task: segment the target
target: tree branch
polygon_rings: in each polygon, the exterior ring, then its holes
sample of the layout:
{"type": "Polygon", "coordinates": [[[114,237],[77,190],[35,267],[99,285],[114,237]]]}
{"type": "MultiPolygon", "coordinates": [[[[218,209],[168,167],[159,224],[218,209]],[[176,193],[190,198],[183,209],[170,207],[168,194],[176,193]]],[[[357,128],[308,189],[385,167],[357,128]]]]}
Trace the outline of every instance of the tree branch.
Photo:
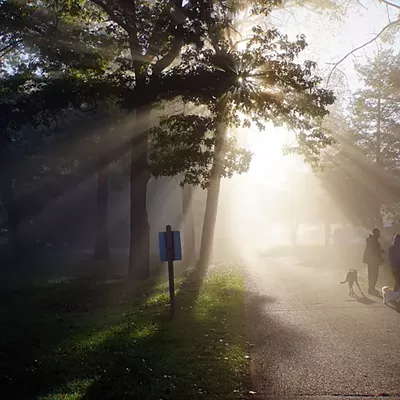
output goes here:
{"type": "MultiPolygon", "coordinates": [[[[170,13],[173,6],[176,6],[180,12],[182,11],[181,4],[182,4],[182,0],[177,1],[175,2],[171,0],[164,6],[164,9],[160,12],[159,16],[160,18],[167,13],[169,14],[170,13]]],[[[149,44],[148,48],[153,52],[154,45],[157,35],[157,28],[159,20],[154,25],[153,30],[148,40],[149,44]]]]}
{"type": "Polygon", "coordinates": [[[178,36],[173,39],[170,50],[169,51],[166,55],[158,60],[152,67],[153,73],[156,75],[158,75],[173,62],[178,55],[183,45],[183,39],[178,36]]]}
{"type": "Polygon", "coordinates": [[[16,43],[17,42],[13,42],[0,49],[0,54],[6,51],[11,47],[14,47],[16,43]]]}
{"type": "Polygon", "coordinates": [[[357,2],[360,6],[361,7],[368,11],[368,8],[363,4],[362,4],[361,0],[356,0],[357,2]]]}
{"type": "Polygon", "coordinates": [[[100,0],[90,0],[91,2],[95,4],[99,7],[107,14],[108,14],[111,19],[111,20],[115,22],[129,34],[132,32],[132,28],[127,24],[122,21],[114,12],[113,9],[108,6],[100,0]]]}
{"type": "MultiPolygon", "coordinates": [[[[109,16],[111,20],[118,24],[120,27],[126,31],[129,37],[130,50],[131,54],[132,61],[134,62],[135,68],[134,66],[136,76],[140,75],[138,73],[142,60],[137,60],[138,55],[141,54],[140,48],[138,40],[136,21],[136,7],[135,0],[130,1],[129,8],[134,19],[130,24],[127,23],[115,13],[113,8],[110,7],[101,0],[88,0],[95,4],[99,7],[109,16]]],[[[127,9],[123,9],[125,13],[127,9]]]]}
{"type": "MultiPolygon", "coordinates": [[[[153,73],[156,75],[158,75],[174,61],[179,54],[184,42],[182,37],[177,28],[174,39],[172,40],[171,47],[167,54],[157,60],[152,67],[153,73]]],[[[163,13],[170,12],[172,6],[174,5],[182,14],[186,19],[185,8],[186,6],[182,8],[183,0],[176,0],[174,1],[170,1],[167,6],[163,11],[163,13]]],[[[155,35],[155,29],[151,36],[149,41],[151,47],[151,44],[155,35]]],[[[183,21],[177,21],[178,25],[182,25],[183,21]]]]}
{"type": "Polygon", "coordinates": [[[19,44],[23,42],[23,39],[20,39],[8,45],[1,49],[0,50],[0,59],[18,47],[19,44]]]}
{"type": "Polygon", "coordinates": [[[396,8],[400,10],[400,5],[398,5],[387,0],[379,0],[379,2],[383,3],[389,6],[396,8]]]}
{"type": "MultiPolygon", "coordinates": [[[[400,24],[400,20],[396,20],[388,24],[384,27],[383,27],[379,33],[375,35],[372,39],[362,45],[359,46],[354,49],[348,53],[337,62],[334,65],[328,76],[327,82],[327,86],[329,86],[329,84],[331,77],[333,73],[339,65],[351,55],[352,55],[359,50],[363,48],[377,40],[386,30],[395,25],[400,24]]],[[[383,1],[385,0],[380,0],[383,1]]]]}
{"type": "Polygon", "coordinates": [[[390,17],[389,7],[390,6],[386,5],[386,9],[388,21],[388,23],[391,23],[392,21],[390,17]]]}
{"type": "Polygon", "coordinates": [[[218,55],[221,51],[220,47],[219,46],[221,39],[221,29],[216,29],[213,25],[212,10],[214,6],[213,1],[214,0],[207,0],[205,4],[205,8],[204,11],[207,11],[207,16],[206,14],[205,20],[207,27],[207,28],[211,43],[211,44],[218,55]]]}

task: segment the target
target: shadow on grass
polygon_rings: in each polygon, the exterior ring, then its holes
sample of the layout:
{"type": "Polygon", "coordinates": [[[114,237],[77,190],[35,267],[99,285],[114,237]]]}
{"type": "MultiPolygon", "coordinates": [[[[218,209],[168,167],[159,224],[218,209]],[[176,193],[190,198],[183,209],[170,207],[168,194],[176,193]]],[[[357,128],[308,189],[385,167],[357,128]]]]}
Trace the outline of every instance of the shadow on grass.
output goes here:
{"type": "Polygon", "coordinates": [[[0,340],[0,383],[4,391],[12,393],[14,398],[23,399],[150,399],[232,399],[243,393],[248,382],[248,365],[244,335],[244,297],[242,275],[234,271],[225,270],[212,273],[203,284],[204,271],[193,271],[184,277],[178,287],[176,301],[177,308],[176,317],[171,321],[169,313],[167,285],[149,283],[133,287],[126,282],[118,279],[100,282],[91,280],[62,281],[11,290],[3,294],[0,312],[3,324],[0,340]]]}
{"type": "MultiPolygon", "coordinates": [[[[167,311],[157,320],[154,332],[137,346],[129,347],[130,356],[122,360],[116,360],[105,373],[100,376],[86,392],[84,399],[110,399],[119,398],[142,399],[232,399],[241,395],[248,383],[248,365],[244,335],[244,302],[242,276],[229,270],[215,272],[203,282],[205,270],[195,269],[188,274],[179,289],[176,299],[176,317],[171,320],[167,311]],[[124,371],[128,366],[129,372],[124,371]]],[[[114,342],[113,338],[107,347],[114,342]]]]}
{"type": "MultiPolygon", "coordinates": [[[[47,387],[60,380],[62,375],[70,373],[62,367],[59,371],[57,365],[65,366],[64,351],[66,347],[71,346],[67,352],[73,351],[75,344],[87,337],[94,337],[97,333],[109,329],[121,323],[129,309],[145,302],[150,290],[155,297],[164,295],[165,287],[152,288],[152,281],[142,285],[132,285],[124,280],[118,279],[108,281],[86,280],[60,280],[7,289],[3,288],[0,298],[0,316],[3,327],[0,334],[0,384],[4,387],[9,387],[15,393],[22,394],[16,398],[34,398],[47,387]]],[[[67,369],[76,369],[71,363],[67,369]]]]}

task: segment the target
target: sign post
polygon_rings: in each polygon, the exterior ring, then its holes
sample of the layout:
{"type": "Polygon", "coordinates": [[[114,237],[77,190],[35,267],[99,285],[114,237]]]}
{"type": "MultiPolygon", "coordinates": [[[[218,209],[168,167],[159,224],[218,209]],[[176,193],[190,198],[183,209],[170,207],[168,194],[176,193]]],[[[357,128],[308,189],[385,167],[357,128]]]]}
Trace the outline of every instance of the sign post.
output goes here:
{"type": "Polygon", "coordinates": [[[173,265],[174,258],[173,239],[171,227],[172,226],[168,225],[166,227],[167,252],[168,262],[169,291],[170,297],[170,301],[171,315],[174,316],[175,312],[175,298],[174,275],[174,263],[173,265]]]}
{"type": "Polygon", "coordinates": [[[174,275],[174,261],[178,261],[182,260],[182,256],[180,235],[180,231],[172,231],[171,226],[167,224],[165,232],[159,232],[159,243],[160,261],[168,263],[169,290],[170,298],[170,303],[171,315],[174,316],[175,312],[175,298],[174,275]]]}

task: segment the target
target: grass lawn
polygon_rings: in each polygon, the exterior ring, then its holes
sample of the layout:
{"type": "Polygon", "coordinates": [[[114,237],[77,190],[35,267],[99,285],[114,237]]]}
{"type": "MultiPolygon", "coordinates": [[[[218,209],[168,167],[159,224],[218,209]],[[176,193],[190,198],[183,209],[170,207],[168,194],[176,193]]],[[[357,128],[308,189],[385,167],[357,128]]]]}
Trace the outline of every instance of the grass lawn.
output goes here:
{"type": "Polygon", "coordinates": [[[177,287],[177,311],[174,321],[169,318],[168,288],[165,283],[154,284],[150,282],[134,287],[124,281],[64,280],[43,281],[14,287],[4,285],[0,293],[0,382],[3,398],[53,400],[100,399],[231,399],[240,398],[249,384],[249,361],[246,355],[243,276],[234,268],[222,267],[210,273],[201,286],[193,273],[188,273],[179,279],[177,287]]]}

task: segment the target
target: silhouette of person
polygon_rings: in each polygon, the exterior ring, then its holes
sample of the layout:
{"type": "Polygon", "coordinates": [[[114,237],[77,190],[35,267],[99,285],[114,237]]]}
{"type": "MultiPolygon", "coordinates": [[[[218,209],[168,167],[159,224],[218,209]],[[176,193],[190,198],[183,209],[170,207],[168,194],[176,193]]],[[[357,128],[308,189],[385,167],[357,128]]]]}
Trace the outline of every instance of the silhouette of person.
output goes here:
{"type": "Polygon", "coordinates": [[[368,293],[372,295],[378,295],[378,291],[376,289],[376,285],[378,280],[379,272],[379,266],[382,265],[383,261],[382,255],[383,251],[379,241],[380,233],[379,229],[375,228],[366,240],[366,246],[363,257],[363,263],[367,264],[368,268],[368,284],[369,286],[368,293]]]}
{"type": "Polygon", "coordinates": [[[389,248],[388,253],[388,257],[390,265],[393,275],[395,279],[395,286],[393,290],[395,291],[399,291],[400,289],[400,235],[396,234],[393,240],[393,245],[389,248]]]}

